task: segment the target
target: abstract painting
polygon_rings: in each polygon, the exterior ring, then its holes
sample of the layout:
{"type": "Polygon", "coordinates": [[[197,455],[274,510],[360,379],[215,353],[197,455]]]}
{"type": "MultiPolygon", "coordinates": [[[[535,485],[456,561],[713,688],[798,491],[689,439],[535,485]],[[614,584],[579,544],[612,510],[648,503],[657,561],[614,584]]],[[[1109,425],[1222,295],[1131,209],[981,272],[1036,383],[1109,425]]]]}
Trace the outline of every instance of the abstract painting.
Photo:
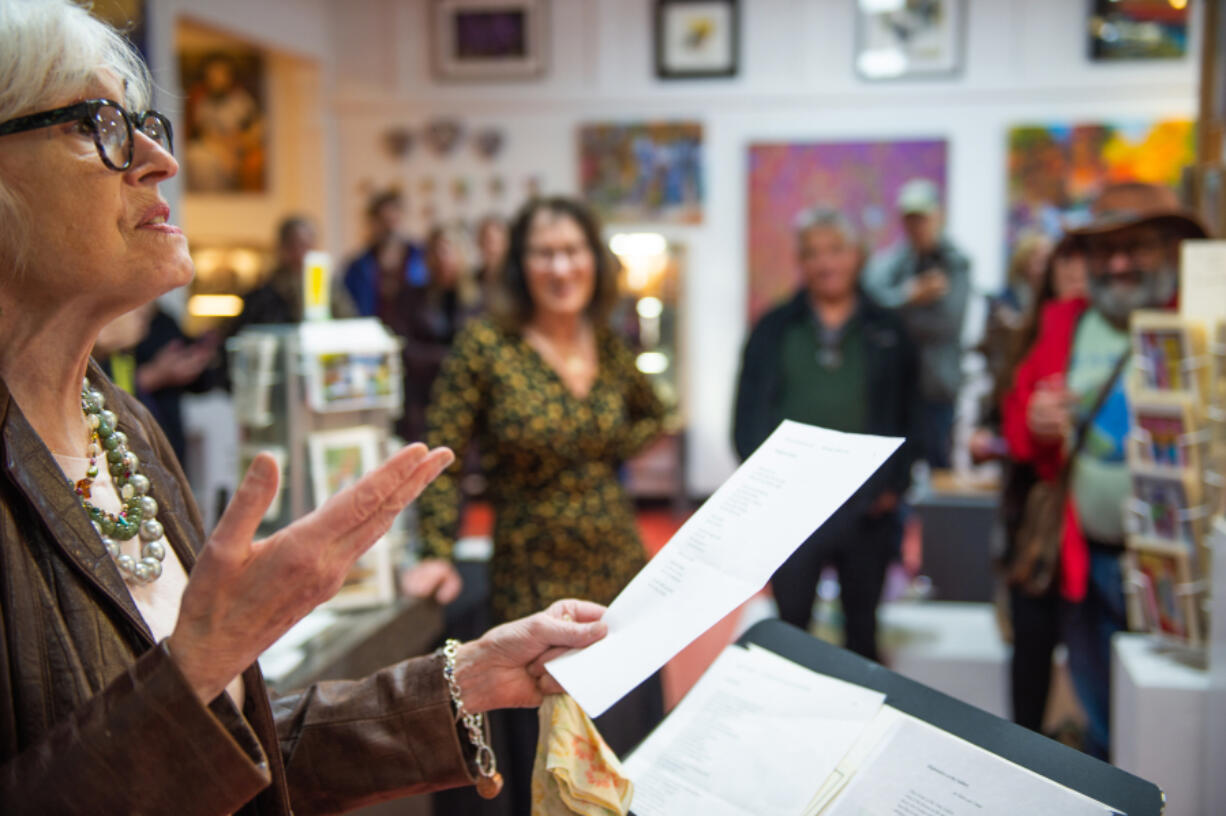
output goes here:
{"type": "Polygon", "coordinates": [[[608,222],[660,222],[694,224],[701,223],[703,198],[702,125],[696,122],[644,122],[628,124],[603,123],[583,125],[579,128],[580,185],[584,199],[608,222]]]}
{"type": "Polygon", "coordinates": [[[752,323],[766,310],[788,296],[797,289],[795,219],[803,210],[818,205],[838,209],[859,228],[870,251],[884,248],[902,237],[901,221],[894,209],[900,187],[912,178],[927,178],[945,192],[948,144],[943,140],[903,140],[893,141],[825,143],[760,143],[748,147],[748,218],[749,318],[752,323]]]}
{"type": "Polygon", "coordinates": [[[1090,56],[1096,60],[1177,59],[1186,56],[1188,40],[1188,3],[1177,0],[1092,0],[1088,25],[1090,56]]]}
{"type": "Polygon", "coordinates": [[[1195,130],[1190,120],[1171,120],[1154,122],[1137,121],[1131,122],[1023,125],[1011,128],[1008,134],[1008,206],[1007,239],[1010,250],[1021,234],[1035,230],[1056,238],[1066,228],[1088,220],[1090,204],[1106,185],[1119,182],[1138,181],[1176,187],[1180,182],[1184,167],[1195,163],[1195,130]]]}

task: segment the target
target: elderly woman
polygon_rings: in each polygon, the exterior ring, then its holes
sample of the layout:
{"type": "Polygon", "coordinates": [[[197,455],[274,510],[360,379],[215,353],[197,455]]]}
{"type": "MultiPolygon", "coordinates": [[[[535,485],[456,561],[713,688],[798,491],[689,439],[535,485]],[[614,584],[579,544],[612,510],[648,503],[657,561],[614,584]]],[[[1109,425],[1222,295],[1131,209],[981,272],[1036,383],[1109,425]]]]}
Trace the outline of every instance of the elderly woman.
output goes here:
{"type": "Polygon", "coordinates": [[[0,0],[0,457],[0,809],[7,813],[331,813],[382,799],[478,781],[489,793],[498,786],[479,720],[456,717],[504,706],[530,706],[556,687],[541,668],[554,649],[588,644],[602,634],[599,606],[570,600],[432,656],[402,662],[362,681],[321,684],[271,704],[254,659],[296,621],[338,588],[350,564],[389,527],[392,517],[453,459],[450,451],[413,445],[310,515],[264,541],[252,541],[258,523],[277,488],[277,467],[267,455],[257,459],[207,542],[181,470],[148,413],[105,379],[88,355],[100,329],[120,315],[191,279],[192,270],[183,233],[173,225],[157,187],[178,171],[169,122],[149,106],[148,72],[121,37],[67,0],[0,0]]]}

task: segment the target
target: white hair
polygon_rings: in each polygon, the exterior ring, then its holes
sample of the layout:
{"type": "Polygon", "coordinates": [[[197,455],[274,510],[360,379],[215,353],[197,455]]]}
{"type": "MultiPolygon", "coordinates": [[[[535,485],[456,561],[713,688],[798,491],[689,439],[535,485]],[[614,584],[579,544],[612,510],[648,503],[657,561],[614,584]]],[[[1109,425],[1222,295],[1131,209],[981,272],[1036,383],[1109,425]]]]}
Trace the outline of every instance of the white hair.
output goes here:
{"type": "MultiPolygon", "coordinates": [[[[114,28],[92,16],[87,9],[68,0],[0,0],[0,122],[40,111],[83,92],[101,77],[115,77],[125,91],[122,103],[130,110],[148,109],[152,87],[149,70],[135,48],[114,28]]],[[[18,271],[25,253],[28,216],[24,204],[0,176],[0,256],[18,271]]]]}
{"type": "Polygon", "coordinates": [[[860,250],[862,255],[866,255],[866,250],[862,237],[853,223],[841,212],[831,207],[816,205],[800,212],[793,220],[793,230],[799,247],[803,250],[803,242],[808,232],[815,229],[828,229],[839,233],[847,244],[855,247],[860,250]]]}

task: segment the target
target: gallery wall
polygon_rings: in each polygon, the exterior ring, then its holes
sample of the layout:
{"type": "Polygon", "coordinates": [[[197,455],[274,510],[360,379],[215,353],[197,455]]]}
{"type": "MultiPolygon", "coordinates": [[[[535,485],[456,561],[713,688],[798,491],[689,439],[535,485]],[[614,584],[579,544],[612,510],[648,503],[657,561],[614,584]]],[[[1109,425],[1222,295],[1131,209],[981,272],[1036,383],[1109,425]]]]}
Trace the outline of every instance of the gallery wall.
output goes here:
{"type": "MultiPolygon", "coordinates": [[[[512,193],[532,174],[547,193],[576,191],[575,128],[580,122],[694,118],[705,125],[706,214],[701,226],[662,226],[660,231],[686,244],[689,260],[684,284],[685,362],[688,368],[689,488],[697,496],[714,489],[735,465],[729,442],[730,412],[746,315],[746,149],[752,142],[940,138],[949,140],[949,233],[972,257],[977,290],[995,291],[1003,279],[1006,130],[1016,123],[1195,116],[1197,52],[1175,62],[1103,65],[1086,60],[1083,3],[1066,0],[970,0],[963,72],[954,79],[866,84],[852,72],[854,19],[851,0],[752,0],[742,3],[740,72],[730,80],[659,81],[653,76],[651,0],[556,0],[551,4],[549,69],[540,80],[493,84],[438,82],[431,73],[426,0],[356,0],[333,8],[341,182],[340,245],[351,249],[361,241],[361,185],[366,182],[401,183],[412,197],[421,177],[481,179],[502,172],[512,193]],[[380,136],[391,126],[414,128],[441,117],[457,119],[471,129],[497,125],[506,133],[506,147],[492,165],[464,151],[439,159],[418,146],[400,160],[380,148],[380,136]]],[[[469,201],[467,209],[480,210],[483,202],[469,201]]]]}
{"type": "Polygon", "coordinates": [[[746,314],[746,153],[751,143],[926,138],[948,140],[948,231],[972,258],[977,289],[997,290],[1003,277],[1006,130],[1015,123],[1192,117],[1196,106],[1197,37],[1187,58],[1171,62],[1092,64],[1085,58],[1085,3],[1066,0],[969,0],[962,73],[952,79],[867,83],[854,76],[853,0],[742,0],[740,71],[731,79],[662,81],[653,76],[651,0],[553,0],[549,4],[548,69],[539,79],[500,83],[440,82],[431,71],[428,0],[234,0],[197,4],[182,0],[152,0],[153,68],[170,88],[174,19],[189,17],[319,65],[319,99],[303,98],[294,122],[314,128],[321,161],[309,150],[300,151],[300,163],[256,211],[233,206],[189,209],[188,230],[264,229],[277,216],[286,184],[300,183],[308,212],[322,210],[324,242],[334,253],[347,254],[362,243],[361,203],[369,186],[399,184],[410,194],[410,213],[424,202],[421,179],[429,179],[438,217],[512,210],[530,184],[546,192],[576,192],[576,127],[586,121],[697,120],[705,126],[705,216],[700,226],[642,224],[685,244],[684,343],[690,440],[687,469],[690,493],[701,496],[716,487],[735,465],[729,441],[730,411],[746,314]],[[389,129],[416,131],[439,118],[457,121],[467,129],[498,128],[506,141],[493,161],[461,148],[440,159],[418,143],[398,158],[383,147],[389,129]],[[448,191],[461,178],[469,191],[462,202],[448,191]],[[490,193],[489,180],[502,178],[502,196],[490,193]]]}
{"type": "Polygon", "coordinates": [[[239,0],[211,0],[206,4],[185,0],[150,0],[147,7],[151,65],[156,85],[155,104],[171,116],[181,143],[183,105],[176,48],[184,47],[207,48],[213,40],[224,46],[235,39],[264,52],[269,166],[266,192],[259,194],[223,195],[185,195],[182,189],[183,173],[165,187],[176,213],[197,245],[270,246],[276,224],[287,211],[302,212],[318,219],[327,239],[333,221],[328,210],[328,190],[335,187],[335,163],[324,158],[335,155],[335,126],[330,111],[333,45],[331,0],[262,0],[256,4],[239,0]]]}

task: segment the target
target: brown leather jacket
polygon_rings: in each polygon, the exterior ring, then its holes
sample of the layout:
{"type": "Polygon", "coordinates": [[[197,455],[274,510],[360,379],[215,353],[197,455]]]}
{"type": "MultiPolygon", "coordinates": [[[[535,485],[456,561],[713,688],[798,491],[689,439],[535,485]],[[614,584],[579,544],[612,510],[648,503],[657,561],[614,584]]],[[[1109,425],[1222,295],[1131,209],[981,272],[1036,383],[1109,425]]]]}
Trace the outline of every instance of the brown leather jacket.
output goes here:
{"type": "MultiPolygon", "coordinates": [[[[363,680],[321,683],[272,704],[257,666],[244,672],[246,705],[241,715],[224,693],[208,707],[201,705],[163,645],[154,642],[123,581],[54,460],[0,380],[0,813],[222,814],[308,814],[338,812],[377,801],[471,783],[472,757],[459,738],[438,656],[409,659],[363,680]]],[[[90,380],[105,394],[153,486],[168,541],[189,572],[203,540],[202,525],[182,471],[153,420],[136,401],[117,389],[93,366],[90,380]]]]}

